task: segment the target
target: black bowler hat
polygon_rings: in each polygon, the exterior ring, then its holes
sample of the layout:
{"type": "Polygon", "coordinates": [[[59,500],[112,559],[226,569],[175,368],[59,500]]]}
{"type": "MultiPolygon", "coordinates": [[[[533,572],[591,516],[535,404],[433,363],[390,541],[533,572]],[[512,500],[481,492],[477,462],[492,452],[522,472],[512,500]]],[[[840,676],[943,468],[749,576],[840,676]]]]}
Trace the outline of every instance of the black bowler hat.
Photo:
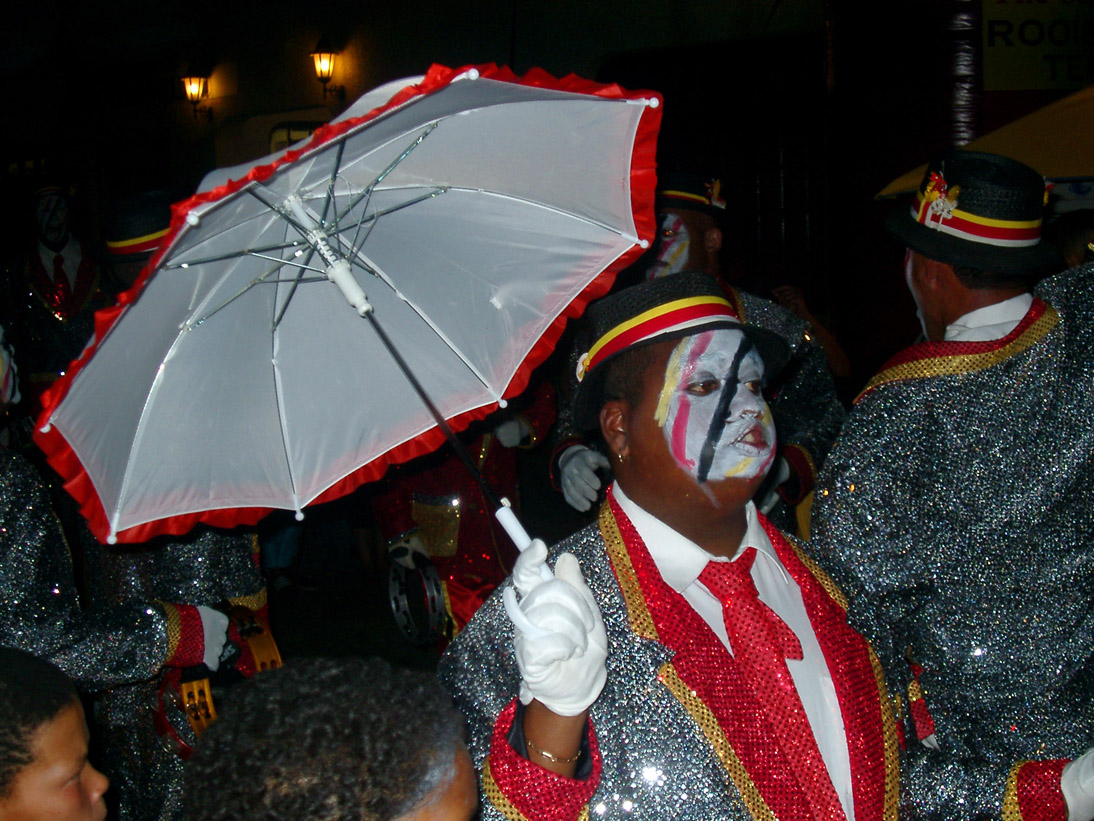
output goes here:
{"type": "Polygon", "coordinates": [[[887,229],[910,248],[932,259],[956,266],[973,268],[1003,275],[1032,276],[1051,273],[1064,267],[1057,251],[1041,239],[1042,218],[1048,200],[1045,179],[1030,167],[1004,156],[973,151],[953,150],[930,163],[910,210],[898,206],[887,218],[887,229]]]}
{"type": "Polygon", "coordinates": [[[167,189],[144,192],[117,200],[110,206],[104,228],[104,239],[110,259],[116,262],[143,262],[152,256],[168,232],[171,221],[171,206],[176,198],[167,189]]]}
{"type": "Polygon", "coordinates": [[[644,282],[605,297],[590,305],[586,318],[589,331],[584,338],[593,340],[579,358],[577,368],[578,385],[574,398],[574,422],[583,430],[595,429],[602,404],[606,364],[627,350],[694,335],[705,331],[724,328],[741,330],[755,345],[764,362],[766,376],[773,377],[789,361],[790,347],[780,335],[762,328],[742,323],[716,280],[705,273],[686,272],[644,282]]]}

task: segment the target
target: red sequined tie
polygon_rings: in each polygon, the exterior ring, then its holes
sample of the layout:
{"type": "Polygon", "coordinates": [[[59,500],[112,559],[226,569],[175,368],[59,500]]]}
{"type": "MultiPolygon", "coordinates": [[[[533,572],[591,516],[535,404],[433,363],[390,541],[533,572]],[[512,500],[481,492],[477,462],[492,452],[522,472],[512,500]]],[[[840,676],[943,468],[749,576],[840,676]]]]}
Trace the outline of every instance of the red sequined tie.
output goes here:
{"type": "Polygon", "coordinates": [[[760,600],[751,575],[756,549],[749,547],[733,562],[709,562],[698,577],[701,583],[722,602],[724,622],[734,658],[759,703],[764,706],[777,738],[788,760],[794,762],[795,775],[805,794],[816,819],[837,819],[845,817],[785,660],[803,658],[800,642],[783,620],[760,600]]]}
{"type": "Polygon", "coordinates": [[[57,254],[54,258],[53,282],[54,288],[52,296],[53,305],[60,314],[66,312],[71,298],[71,290],[67,275],[64,270],[64,255],[57,254]]]}

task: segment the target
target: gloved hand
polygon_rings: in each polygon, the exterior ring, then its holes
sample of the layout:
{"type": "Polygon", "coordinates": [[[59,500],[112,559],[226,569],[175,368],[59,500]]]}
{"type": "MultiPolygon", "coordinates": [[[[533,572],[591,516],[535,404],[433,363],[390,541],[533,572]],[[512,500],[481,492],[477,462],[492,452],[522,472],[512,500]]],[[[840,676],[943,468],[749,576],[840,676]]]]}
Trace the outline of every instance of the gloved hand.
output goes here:
{"type": "Polygon", "coordinates": [[[213,673],[218,669],[220,657],[227,639],[227,633],[229,622],[229,617],[218,610],[204,606],[197,606],[196,608],[200,616],[204,637],[204,649],[203,662],[213,673]]]}
{"type": "Polygon", "coordinates": [[[610,462],[604,455],[583,445],[572,445],[559,456],[560,482],[565,501],[573,508],[582,512],[587,511],[596,500],[601,486],[601,479],[596,470],[610,468],[610,462]]]}
{"type": "Polygon", "coordinates": [[[412,531],[388,543],[388,551],[389,559],[411,570],[423,567],[430,562],[429,553],[417,531],[412,531]]]}
{"type": "Polygon", "coordinates": [[[522,418],[516,417],[498,424],[494,429],[494,434],[498,441],[503,447],[510,448],[518,446],[532,433],[528,423],[522,418]]]}
{"type": "Polygon", "coordinates": [[[1068,821],[1094,821],[1094,748],[1090,748],[1079,758],[1066,765],[1061,776],[1061,787],[1068,810],[1068,821]]]}
{"type": "Polygon", "coordinates": [[[517,662],[522,676],[519,699],[527,706],[534,698],[559,716],[576,716],[588,709],[603,689],[606,679],[607,640],[600,610],[584,580],[577,560],[571,553],[563,553],[557,560],[553,577],[546,578],[541,568],[546,567],[547,549],[542,541],[536,540],[518,558],[513,571],[514,587],[522,595],[518,606],[513,596],[507,597],[507,609],[514,618],[514,642],[517,662]],[[520,608],[517,614],[512,607],[520,608]]]}
{"type": "Polygon", "coordinates": [[[790,478],[790,468],[789,464],[785,458],[779,457],[775,465],[776,476],[768,492],[764,495],[763,499],[759,500],[757,506],[762,513],[767,514],[772,510],[780,498],[777,491],[778,487],[790,478]]]}

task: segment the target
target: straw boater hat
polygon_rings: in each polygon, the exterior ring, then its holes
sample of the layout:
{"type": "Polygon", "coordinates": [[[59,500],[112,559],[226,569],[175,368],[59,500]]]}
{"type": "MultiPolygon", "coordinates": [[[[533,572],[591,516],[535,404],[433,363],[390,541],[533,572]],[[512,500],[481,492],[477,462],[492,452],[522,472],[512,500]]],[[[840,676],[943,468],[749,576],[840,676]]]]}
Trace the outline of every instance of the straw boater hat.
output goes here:
{"type": "Polygon", "coordinates": [[[583,431],[597,427],[600,408],[602,404],[606,364],[625,351],[720,328],[739,329],[753,342],[764,361],[766,376],[771,379],[786,363],[790,353],[788,343],[778,334],[741,322],[715,279],[704,273],[681,273],[641,283],[608,296],[592,304],[586,318],[588,329],[585,338],[592,341],[580,356],[577,365],[578,386],[574,398],[574,421],[583,431]]]}
{"type": "Polygon", "coordinates": [[[889,214],[887,229],[910,248],[932,259],[960,267],[969,267],[997,274],[1024,276],[1055,272],[1063,265],[1056,250],[1041,240],[1042,219],[1047,199],[1045,179],[1030,167],[1009,158],[989,153],[953,150],[930,163],[910,210],[899,207],[889,214]]]}

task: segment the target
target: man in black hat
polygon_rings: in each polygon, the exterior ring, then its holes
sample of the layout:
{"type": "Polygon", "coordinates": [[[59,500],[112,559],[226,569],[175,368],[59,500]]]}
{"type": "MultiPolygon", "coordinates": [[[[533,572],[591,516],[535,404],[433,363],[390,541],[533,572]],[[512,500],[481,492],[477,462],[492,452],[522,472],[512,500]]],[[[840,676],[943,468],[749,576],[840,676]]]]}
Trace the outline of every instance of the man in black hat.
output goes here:
{"type": "Polygon", "coordinates": [[[893,690],[907,692],[909,721],[908,758],[902,772],[905,802],[920,818],[1094,818],[1094,760],[1086,751],[1094,740],[1094,467],[1093,381],[1094,267],[1089,266],[1038,279],[1065,266],[1039,236],[1047,187],[1035,170],[998,155],[955,151],[930,164],[913,206],[896,209],[888,228],[907,245],[905,272],[927,339],[894,356],[860,394],[818,480],[813,534],[819,560],[844,577],[852,595],[851,617],[876,644],[893,690]]]}
{"type": "MultiPolygon", "coordinates": [[[[683,173],[667,173],[659,181],[656,202],[659,235],[644,275],[647,281],[686,272],[702,272],[716,281],[742,322],[777,333],[789,343],[792,360],[777,380],[772,379],[767,395],[779,434],[780,455],[758,499],[763,510],[783,528],[794,529],[793,509],[813,488],[817,466],[823,461],[845,417],[825,355],[808,323],[778,304],[735,288],[726,276],[720,256],[724,236],[719,223],[726,209],[719,180],[683,173]]],[[[558,433],[556,482],[570,505],[579,510],[588,510],[597,496],[601,483],[596,471],[609,467],[601,454],[587,447],[566,415],[561,413],[558,433]]]]}
{"type": "Polygon", "coordinates": [[[751,500],[777,456],[774,423],[762,391],[766,373],[776,374],[788,359],[788,346],[779,335],[740,322],[718,284],[702,273],[683,273],[624,289],[589,307],[590,340],[579,359],[574,415],[580,425],[598,425],[611,454],[615,477],[595,522],[549,551],[538,539],[518,558],[511,580],[482,606],[442,659],[440,673],[469,722],[469,746],[482,778],[484,819],[670,818],[695,821],[788,818],[876,821],[895,816],[898,787],[896,729],[889,699],[870,647],[846,623],[843,596],[805,553],[762,515],[751,500]]]}

